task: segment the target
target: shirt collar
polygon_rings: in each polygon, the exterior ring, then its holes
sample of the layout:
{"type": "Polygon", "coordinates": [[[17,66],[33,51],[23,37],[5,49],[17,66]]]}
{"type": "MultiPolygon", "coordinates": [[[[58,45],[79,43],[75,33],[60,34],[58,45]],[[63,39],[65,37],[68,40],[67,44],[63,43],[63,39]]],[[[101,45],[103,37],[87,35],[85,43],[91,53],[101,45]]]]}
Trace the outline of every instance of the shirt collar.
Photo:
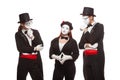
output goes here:
{"type": "Polygon", "coordinates": [[[22,29],[22,31],[24,34],[26,30],[24,29],[22,29]]]}
{"type": "Polygon", "coordinates": [[[95,21],[90,24],[93,26],[97,23],[95,21]]]}

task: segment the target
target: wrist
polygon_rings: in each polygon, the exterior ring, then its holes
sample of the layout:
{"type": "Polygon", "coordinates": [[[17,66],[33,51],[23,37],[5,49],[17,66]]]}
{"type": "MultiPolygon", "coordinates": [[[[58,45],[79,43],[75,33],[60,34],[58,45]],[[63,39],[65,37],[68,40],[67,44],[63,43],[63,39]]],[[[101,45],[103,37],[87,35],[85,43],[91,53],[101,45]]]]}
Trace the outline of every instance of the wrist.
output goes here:
{"type": "Polygon", "coordinates": [[[69,55],[68,58],[69,60],[73,59],[72,56],[69,55]]]}
{"type": "Polygon", "coordinates": [[[56,59],[57,56],[54,54],[52,54],[51,57],[52,59],[56,59]]]}

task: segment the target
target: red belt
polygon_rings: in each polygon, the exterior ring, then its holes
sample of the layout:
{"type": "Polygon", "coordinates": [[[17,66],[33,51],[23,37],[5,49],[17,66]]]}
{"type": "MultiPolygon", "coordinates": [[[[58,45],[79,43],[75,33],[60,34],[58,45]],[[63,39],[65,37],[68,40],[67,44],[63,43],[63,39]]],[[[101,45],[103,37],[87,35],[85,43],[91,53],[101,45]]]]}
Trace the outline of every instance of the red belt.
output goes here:
{"type": "Polygon", "coordinates": [[[87,56],[88,55],[96,55],[98,52],[98,50],[92,49],[86,49],[88,50],[84,50],[84,54],[87,56]]]}
{"type": "Polygon", "coordinates": [[[30,54],[26,55],[22,54],[21,53],[20,58],[23,58],[35,60],[37,58],[37,54],[30,54]]]}

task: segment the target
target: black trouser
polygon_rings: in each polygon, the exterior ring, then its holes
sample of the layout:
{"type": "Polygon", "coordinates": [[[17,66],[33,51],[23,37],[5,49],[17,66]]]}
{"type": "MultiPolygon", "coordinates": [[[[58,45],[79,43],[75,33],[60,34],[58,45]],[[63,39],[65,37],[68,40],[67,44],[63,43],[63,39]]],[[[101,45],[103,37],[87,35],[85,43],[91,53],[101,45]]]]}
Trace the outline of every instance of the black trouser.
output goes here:
{"type": "MultiPolygon", "coordinates": [[[[55,67],[53,76],[53,80],[63,80],[64,76],[65,78],[65,80],[74,80],[76,70],[75,65],[74,63],[69,63],[67,64],[62,65],[60,64],[55,64],[55,67]]],[[[67,62],[66,61],[66,63],[67,63],[67,62]]]]}
{"type": "Polygon", "coordinates": [[[84,76],[85,80],[105,80],[104,75],[104,61],[105,63],[104,59],[104,55],[103,54],[101,55],[85,56],[84,54],[84,63],[83,68],[84,76]]]}
{"type": "Polygon", "coordinates": [[[31,60],[27,59],[19,58],[19,61],[17,69],[17,80],[26,80],[26,77],[28,73],[29,72],[31,76],[32,80],[43,80],[43,74],[42,63],[41,59],[31,60]]]}

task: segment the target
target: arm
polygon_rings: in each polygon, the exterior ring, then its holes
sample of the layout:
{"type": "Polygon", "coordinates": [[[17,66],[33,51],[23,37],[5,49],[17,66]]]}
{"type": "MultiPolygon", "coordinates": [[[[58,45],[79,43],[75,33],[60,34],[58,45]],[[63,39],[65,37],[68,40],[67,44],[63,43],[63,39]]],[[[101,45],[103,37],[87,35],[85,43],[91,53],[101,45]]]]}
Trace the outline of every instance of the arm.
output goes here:
{"type": "Polygon", "coordinates": [[[60,62],[61,64],[65,64],[63,63],[68,60],[73,60],[74,61],[78,58],[79,54],[78,46],[77,45],[76,41],[73,41],[71,45],[72,48],[70,48],[72,52],[71,55],[67,55],[62,52],[61,54],[63,55],[63,56],[60,62]]]}
{"type": "Polygon", "coordinates": [[[78,46],[76,41],[74,41],[72,45],[72,49],[73,53],[71,54],[72,58],[74,61],[78,58],[79,54],[79,51],[78,46]]]}
{"type": "Polygon", "coordinates": [[[79,49],[84,49],[84,45],[86,42],[85,36],[83,32],[81,39],[79,43],[79,49]]]}
{"type": "Polygon", "coordinates": [[[50,59],[60,60],[59,61],[61,60],[61,55],[63,54],[58,55],[54,54],[56,53],[56,51],[53,46],[54,46],[54,42],[55,44],[54,39],[51,43],[49,51],[49,55],[50,59]]]}
{"type": "Polygon", "coordinates": [[[41,38],[40,33],[39,34],[38,30],[33,30],[33,34],[35,37],[33,41],[32,41],[35,45],[34,51],[39,51],[43,49],[43,42],[41,38]]]}
{"type": "Polygon", "coordinates": [[[26,45],[25,40],[24,42],[24,37],[22,35],[22,33],[21,35],[18,31],[15,35],[16,44],[17,48],[20,53],[30,53],[34,52],[34,47],[26,45]]]}
{"type": "Polygon", "coordinates": [[[40,45],[44,46],[42,39],[39,32],[37,31],[39,30],[34,30],[33,34],[35,37],[36,38],[32,41],[37,45],[38,45],[42,44],[40,45]]]}
{"type": "Polygon", "coordinates": [[[52,41],[50,46],[49,53],[49,58],[52,59],[53,59],[52,55],[55,55],[53,45],[53,41],[52,41]]]}
{"type": "Polygon", "coordinates": [[[86,32],[85,35],[86,36],[86,40],[92,45],[95,43],[98,43],[102,38],[103,40],[104,30],[103,25],[98,23],[99,24],[96,24],[95,28],[93,32],[93,33],[86,32]]]}
{"type": "Polygon", "coordinates": [[[84,48],[87,49],[97,49],[98,45],[98,43],[96,43],[92,45],[89,43],[85,43],[84,48]]]}

